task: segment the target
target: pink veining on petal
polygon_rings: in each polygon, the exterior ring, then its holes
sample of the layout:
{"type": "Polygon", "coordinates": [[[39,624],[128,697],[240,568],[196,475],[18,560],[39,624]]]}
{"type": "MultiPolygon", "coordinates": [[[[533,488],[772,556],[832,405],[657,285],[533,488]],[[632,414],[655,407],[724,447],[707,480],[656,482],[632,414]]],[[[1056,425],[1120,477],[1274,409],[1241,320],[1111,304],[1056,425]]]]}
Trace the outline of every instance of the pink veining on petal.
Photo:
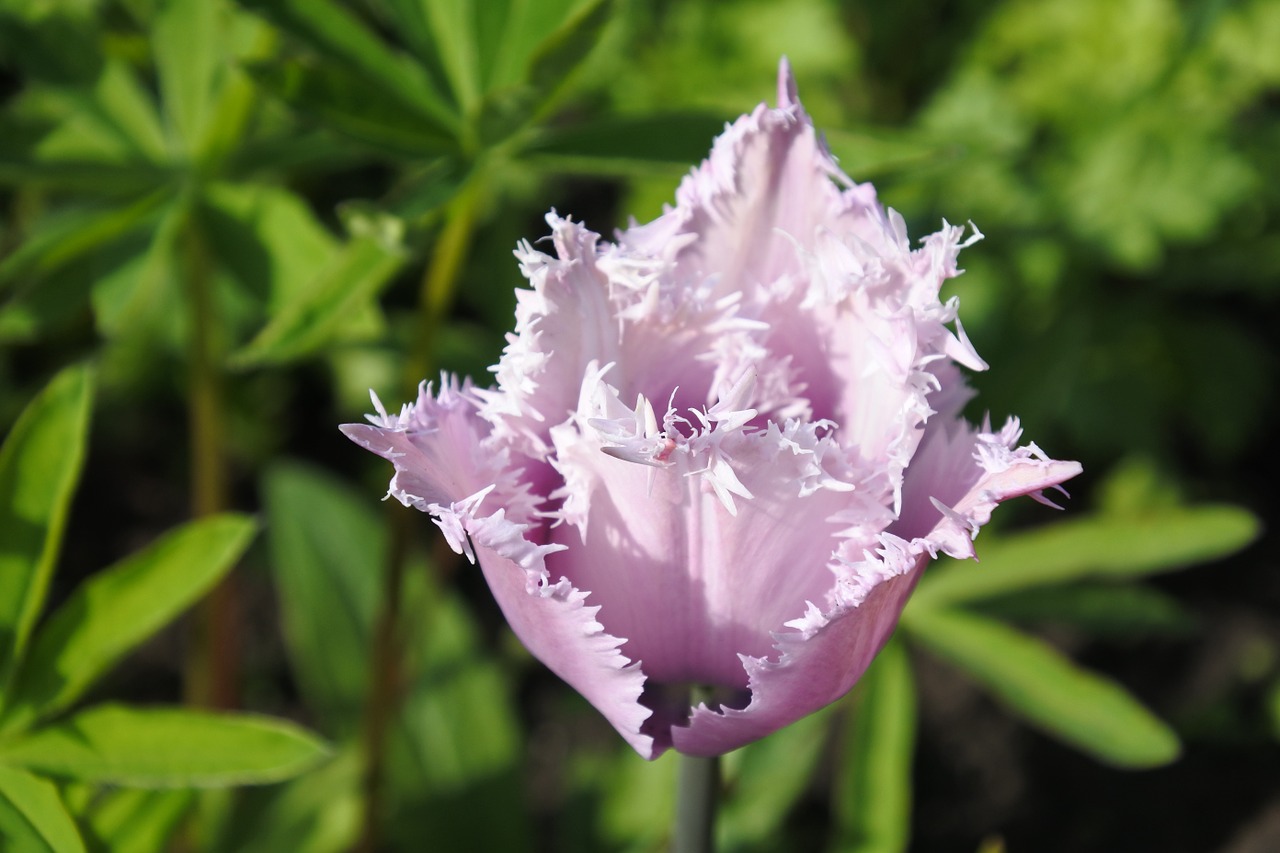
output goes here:
{"type": "Polygon", "coordinates": [[[697,755],[716,755],[757,739],[839,698],[853,686],[888,638],[921,572],[937,555],[973,556],[973,538],[1000,502],[1021,495],[1036,497],[1080,472],[1078,463],[1053,460],[1022,438],[1016,418],[997,431],[967,425],[960,412],[970,395],[960,368],[987,369],[959,323],[957,300],[940,301],[942,283],[959,274],[958,254],[982,236],[975,229],[947,225],[912,246],[902,217],[878,204],[874,188],[845,177],[804,112],[788,62],[782,60],[775,108],[762,105],[729,126],[677,190],[675,206],[649,224],[631,226],[609,243],[570,218],[550,214],[551,251],[521,243],[515,254],[530,287],[517,291],[516,324],[488,389],[447,379],[395,416],[382,411],[343,432],[396,467],[389,495],[434,517],[452,547],[477,562],[514,632],[535,656],[586,697],[643,757],[653,758],[670,748],[697,755]]]}

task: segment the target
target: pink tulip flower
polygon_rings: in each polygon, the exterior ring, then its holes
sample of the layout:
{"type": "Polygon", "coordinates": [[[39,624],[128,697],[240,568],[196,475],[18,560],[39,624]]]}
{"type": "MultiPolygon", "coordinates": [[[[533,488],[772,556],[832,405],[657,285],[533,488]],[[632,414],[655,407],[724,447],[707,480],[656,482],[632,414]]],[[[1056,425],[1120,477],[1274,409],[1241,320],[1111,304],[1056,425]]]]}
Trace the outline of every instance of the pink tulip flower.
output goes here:
{"type": "Polygon", "coordinates": [[[887,640],[922,570],[939,554],[973,557],[973,538],[1000,501],[1057,486],[1082,470],[1076,462],[1055,461],[1021,438],[1016,418],[998,430],[968,425],[960,411],[971,395],[958,368],[986,369],[957,320],[958,300],[939,301],[940,286],[959,273],[956,255],[982,235],[947,224],[912,248],[901,216],[880,206],[871,184],[855,184],[839,170],[800,103],[785,59],[779,73],[777,108],[761,105],[726,128],[708,159],[684,179],[668,212],[605,243],[577,221],[549,214],[553,255],[522,242],[515,254],[531,287],[517,291],[516,325],[488,390],[448,377],[393,415],[375,399],[371,425],[344,425],[348,437],[395,464],[389,495],[432,516],[453,548],[478,563],[512,630],[531,653],[588,699],[640,755],[652,759],[670,748],[699,757],[722,754],[768,734],[846,695],[887,640]]]}

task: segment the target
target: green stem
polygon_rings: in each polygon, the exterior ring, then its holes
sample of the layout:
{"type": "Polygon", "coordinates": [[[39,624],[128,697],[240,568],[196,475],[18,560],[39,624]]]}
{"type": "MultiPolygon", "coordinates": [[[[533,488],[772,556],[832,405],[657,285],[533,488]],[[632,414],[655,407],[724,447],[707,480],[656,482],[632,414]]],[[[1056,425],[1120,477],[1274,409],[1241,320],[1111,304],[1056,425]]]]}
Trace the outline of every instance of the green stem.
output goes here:
{"type": "Polygon", "coordinates": [[[680,754],[678,776],[675,826],[672,850],[676,853],[712,853],[714,846],[715,818],[720,780],[719,767],[720,757],[703,758],[680,754]]]}
{"type": "MultiPolygon", "coordinates": [[[[410,546],[419,519],[398,505],[390,505],[390,545],[381,606],[374,629],[371,653],[371,676],[363,730],[363,821],[357,851],[372,853],[377,850],[385,796],[385,758],[387,737],[400,702],[402,681],[401,602],[410,546]]],[[[432,371],[437,332],[451,305],[458,278],[473,236],[481,197],[480,181],[474,179],[459,195],[450,209],[424,275],[420,292],[417,330],[406,364],[404,379],[406,392],[412,399],[418,383],[432,371]]]]}
{"type": "MultiPolygon", "coordinates": [[[[189,217],[183,225],[179,244],[187,286],[190,312],[188,405],[191,464],[191,508],[193,517],[200,518],[224,511],[229,504],[226,471],[224,400],[219,319],[217,314],[208,252],[194,218],[189,217]]],[[[238,669],[237,604],[233,576],[228,576],[198,607],[187,668],[186,691],[188,704],[223,708],[235,707],[238,699],[238,669]]]]}

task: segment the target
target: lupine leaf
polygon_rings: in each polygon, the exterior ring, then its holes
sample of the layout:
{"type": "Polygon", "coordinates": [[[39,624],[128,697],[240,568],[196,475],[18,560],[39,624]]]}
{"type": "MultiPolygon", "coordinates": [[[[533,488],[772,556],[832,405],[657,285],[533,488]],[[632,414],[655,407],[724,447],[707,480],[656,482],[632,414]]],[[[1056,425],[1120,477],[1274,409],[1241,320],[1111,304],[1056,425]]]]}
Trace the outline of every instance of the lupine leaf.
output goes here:
{"type": "Polygon", "coordinates": [[[974,607],[982,613],[1007,621],[1034,623],[1052,622],[1079,628],[1092,636],[1129,637],[1185,635],[1195,627],[1195,618],[1174,597],[1148,586],[1131,583],[1086,583],[1030,589],[975,602],[974,607]]]}
{"type": "Polygon", "coordinates": [[[821,761],[829,734],[833,705],[726,756],[724,782],[731,792],[725,799],[717,825],[717,842],[719,849],[770,849],[782,841],[776,835],[787,815],[809,787],[821,761]]]}
{"type": "Polygon", "coordinates": [[[557,167],[565,167],[577,171],[596,171],[607,173],[633,169],[639,164],[665,165],[682,171],[704,158],[711,142],[725,127],[724,120],[715,116],[695,114],[659,114],[650,116],[606,119],[541,133],[525,147],[526,153],[557,167]]]}
{"type": "Polygon", "coordinates": [[[70,705],[102,674],[139,643],[151,636],[199,599],[231,569],[253,537],[255,522],[244,516],[221,515],[192,522],[164,536],[161,540],[85,581],[35,635],[13,687],[2,727],[9,731],[35,718],[47,716],[70,705]]]}
{"type": "Polygon", "coordinates": [[[895,638],[884,647],[859,683],[856,704],[845,730],[844,748],[834,768],[835,778],[832,807],[836,825],[836,836],[831,849],[843,853],[896,853],[906,850],[909,839],[912,795],[911,770],[916,728],[916,696],[910,663],[902,641],[895,638]]]}
{"type": "Polygon", "coordinates": [[[348,242],[328,270],[299,298],[283,307],[250,343],[232,356],[231,363],[237,367],[284,363],[311,354],[330,340],[335,329],[356,311],[373,300],[405,262],[405,254],[372,237],[355,237],[348,242]]]}
{"type": "Polygon", "coordinates": [[[442,135],[454,135],[459,125],[458,116],[422,69],[390,49],[357,18],[345,8],[332,0],[254,0],[250,5],[261,10],[273,20],[302,37],[312,46],[326,55],[358,70],[381,88],[403,100],[422,117],[431,120],[442,135]]]}
{"type": "Polygon", "coordinates": [[[138,853],[171,849],[168,843],[197,799],[194,791],[186,790],[144,790],[120,788],[97,792],[88,813],[81,818],[94,849],[109,853],[138,853]]]}
{"type": "Polygon", "coordinates": [[[214,0],[167,0],[162,3],[154,21],[152,41],[164,111],[178,148],[189,155],[195,154],[212,110],[215,76],[220,62],[226,59],[218,55],[221,48],[219,6],[214,0]]]}
{"type": "MultiPolygon", "coordinates": [[[[165,192],[155,192],[126,205],[69,210],[41,220],[20,246],[0,263],[0,289],[15,280],[48,274],[75,259],[146,225],[166,196],[165,192]]],[[[14,163],[15,174],[22,172],[23,164],[14,163]]],[[[7,166],[0,162],[0,182],[7,166]]]]}
{"type": "Polygon", "coordinates": [[[19,766],[60,779],[148,788],[215,787],[270,783],[290,778],[314,766],[329,753],[326,746],[310,734],[290,723],[263,717],[171,709],[136,709],[113,705],[96,706],[30,734],[0,744],[0,763],[19,766]]]}
{"type": "Polygon", "coordinates": [[[60,546],[70,503],[83,464],[91,404],[92,384],[89,370],[81,365],[63,370],[25,410],[0,449],[0,687],[6,683],[23,653],[30,633],[41,610],[60,546]]]}
{"type": "Polygon", "coordinates": [[[1044,642],[994,621],[955,610],[929,609],[912,612],[903,622],[912,636],[939,657],[954,664],[985,685],[1010,708],[1036,726],[1107,763],[1125,767],[1143,768],[1164,765],[1177,757],[1181,748],[1176,734],[1114,681],[1079,668],[1044,642]]]}
{"type": "Polygon", "coordinates": [[[278,463],[268,471],[263,484],[273,576],[278,589],[283,629],[292,668],[309,705],[334,735],[353,733],[357,728],[369,676],[370,642],[386,556],[386,529],[367,502],[351,494],[348,488],[322,472],[294,463],[278,463]]]}
{"type": "Polygon", "coordinates": [[[250,69],[252,76],[263,88],[301,112],[312,116],[331,128],[356,140],[396,154],[421,157],[451,152],[457,147],[454,139],[442,125],[416,111],[393,91],[384,91],[364,77],[334,65],[321,65],[294,62],[252,65],[250,69]]]}
{"type": "Polygon", "coordinates": [[[1174,570],[1230,554],[1258,536],[1258,520],[1246,510],[1224,504],[1195,507],[1159,509],[1142,515],[1100,516],[1061,522],[1032,531],[979,545],[979,562],[951,563],[941,570],[935,569],[923,578],[913,596],[911,606],[917,608],[940,606],[1010,593],[1017,590],[1092,577],[1133,577],[1174,570]]]}
{"type": "Polygon", "coordinates": [[[601,32],[610,19],[613,8],[613,0],[590,0],[575,11],[553,32],[536,47],[529,63],[528,80],[536,90],[540,101],[551,99],[568,77],[582,62],[598,43],[601,32]]]}
{"type": "Polygon", "coordinates": [[[0,765],[0,837],[4,842],[4,849],[32,853],[82,853],[85,847],[73,820],[62,801],[54,784],[17,768],[0,765]]]}

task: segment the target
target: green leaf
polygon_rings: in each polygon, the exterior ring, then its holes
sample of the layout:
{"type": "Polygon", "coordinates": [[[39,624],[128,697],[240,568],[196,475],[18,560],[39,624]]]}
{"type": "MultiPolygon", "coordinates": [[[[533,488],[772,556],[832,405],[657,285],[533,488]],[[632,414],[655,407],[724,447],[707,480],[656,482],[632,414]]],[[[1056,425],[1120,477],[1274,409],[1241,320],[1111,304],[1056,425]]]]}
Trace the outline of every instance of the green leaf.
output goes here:
{"type": "Polygon", "coordinates": [[[1123,637],[1184,636],[1195,628],[1195,619],[1174,597],[1147,586],[1135,583],[1083,583],[1074,585],[1031,589],[983,600],[974,605],[982,614],[1008,621],[1027,623],[1055,623],[1079,628],[1091,636],[1123,637]]]}
{"type": "Polygon", "coordinates": [[[360,74],[347,71],[339,66],[289,62],[251,65],[249,71],[260,86],[296,109],[322,122],[335,131],[393,154],[417,157],[432,156],[453,151],[457,144],[446,127],[415,110],[393,91],[383,89],[360,74]]]}
{"type": "Polygon", "coordinates": [[[865,853],[897,853],[908,848],[912,796],[911,773],[915,741],[917,702],[909,659],[903,642],[895,637],[885,646],[859,683],[856,706],[847,726],[844,744],[834,769],[835,779],[831,805],[837,827],[833,851],[865,853]]]}
{"type": "Polygon", "coordinates": [[[0,449],[0,688],[6,685],[23,654],[29,634],[42,608],[61,543],[65,522],[84,459],[92,395],[91,375],[88,367],[76,366],[63,370],[23,412],[0,449]]]}
{"type": "MultiPolygon", "coordinates": [[[[389,48],[355,16],[345,8],[332,0],[253,0],[248,5],[263,12],[275,22],[297,34],[318,50],[339,63],[355,69],[375,84],[375,90],[381,90],[402,100],[422,118],[430,119],[442,136],[456,136],[460,123],[458,116],[440,93],[424,70],[389,48]]],[[[337,73],[342,71],[332,63],[325,63],[337,73]]]]}
{"type": "Polygon", "coordinates": [[[330,341],[336,329],[359,309],[372,301],[404,263],[405,255],[396,249],[387,247],[382,240],[371,237],[356,237],[349,241],[331,267],[299,297],[279,310],[253,340],[230,358],[230,365],[240,368],[289,362],[311,354],[330,341]]]}
{"type": "Polygon", "coordinates": [[[729,792],[722,805],[721,816],[717,821],[717,849],[777,849],[783,840],[778,834],[788,814],[811,785],[826,748],[834,705],[790,724],[785,728],[728,755],[724,759],[724,783],[729,792]]]}
{"type": "Polygon", "coordinates": [[[113,789],[96,792],[87,815],[80,815],[94,849],[109,853],[141,853],[171,849],[169,842],[196,801],[195,792],[188,790],[160,790],[113,789]]]}
{"type": "Polygon", "coordinates": [[[102,674],[139,643],[153,635],[204,595],[233,567],[253,537],[255,524],[251,518],[224,514],[185,524],[144,550],[95,575],[81,585],[36,634],[7,701],[2,730],[9,731],[68,707],[102,674]]]}
{"type": "Polygon", "coordinates": [[[4,849],[32,853],[83,853],[85,847],[72,819],[53,784],[19,769],[0,765],[0,837],[4,842],[4,849]]]}
{"type": "Polygon", "coordinates": [[[903,621],[911,637],[920,641],[939,657],[954,664],[991,689],[1007,705],[1039,728],[1109,764],[1142,769],[1170,763],[1179,755],[1180,747],[1176,734],[1114,681],[1079,668],[1041,641],[994,621],[956,611],[928,609],[916,611],[903,621]]]}
{"type": "Polygon", "coordinates": [[[168,174],[155,165],[144,163],[123,164],[106,162],[65,160],[61,159],[41,161],[27,158],[0,158],[0,185],[36,187],[95,195],[131,195],[148,191],[168,178],[168,174]]]}
{"type": "Polygon", "coordinates": [[[190,156],[195,154],[213,106],[214,80],[222,57],[218,55],[222,43],[218,4],[213,0],[165,0],[154,20],[152,43],[164,111],[178,148],[190,156]]]}
{"type": "Polygon", "coordinates": [[[419,6],[434,36],[433,43],[443,70],[448,79],[455,99],[464,115],[470,114],[482,93],[478,63],[478,35],[475,27],[476,7],[487,0],[400,0],[394,4],[401,9],[403,17],[409,6],[419,6]]]}
{"type": "Polygon", "coordinates": [[[168,158],[168,144],[153,102],[146,89],[138,80],[134,72],[124,62],[110,61],[105,65],[94,92],[92,102],[85,107],[99,115],[139,153],[153,162],[165,162],[168,158]]]}
{"type": "Polygon", "coordinates": [[[208,853],[343,853],[355,849],[361,827],[363,804],[361,793],[363,761],[356,746],[352,745],[321,766],[303,777],[261,792],[261,797],[240,798],[208,853]]]}
{"type": "Polygon", "coordinates": [[[136,344],[159,332],[182,328],[179,311],[184,295],[177,268],[179,256],[178,242],[186,215],[181,204],[175,203],[165,207],[145,249],[136,257],[95,282],[90,296],[97,325],[104,336],[114,340],[131,337],[136,344]]]}
{"type": "Polygon", "coordinates": [[[214,787],[271,783],[291,778],[313,767],[328,755],[328,748],[313,736],[289,722],[243,714],[225,714],[173,709],[139,709],[104,704],[85,710],[61,722],[0,745],[0,763],[19,766],[61,779],[149,788],[214,787]]]}
{"type": "MultiPolygon", "coordinates": [[[[167,196],[166,191],[152,193],[129,204],[64,211],[42,219],[34,230],[25,236],[23,243],[0,263],[0,289],[13,281],[47,274],[88,253],[150,224],[154,213],[167,196]]],[[[0,164],[0,175],[5,167],[0,164]]]]}
{"type": "Polygon", "coordinates": [[[1259,523],[1252,514],[1234,506],[1208,505],[1189,508],[1167,508],[1136,516],[1097,516],[1059,523],[984,544],[979,547],[979,562],[952,562],[925,575],[911,599],[913,608],[935,607],[990,597],[1028,588],[1093,577],[1132,577],[1171,571],[1230,554],[1258,536],[1259,523]]]}
{"type": "Polygon", "coordinates": [[[613,0],[589,0],[571,14],[560,26],[538,45],[530,60],[527,78],[538,94],[539,100],[545,102],[551,100],[600,40],[600,34],[610,19],[613,8],[613,0]]]}
{"type": "Polygon", "coordinates": [[[336,735],[356,732],[368,683],[372,621],[377,608],[387,553],[385,528],[367,498],[358,497],[330,475],[296,463],[279,463],[268,469],[263,486],[268,525],[272,572],[278,590],[285,640],[293,670],[307,702],[325,724],[325,730],[336,735]]]}
{"type": "Polygon", "coordinates": [[[639,117],[614,118],[543,132],[525,147],[525,153],[536,157],[544,165],[577,171],[617,173],[653,165],[666,166],[683,171],[706,157],[714,138],[725,130],[723,118],[700,114],[658,114],[639,117]]]}

